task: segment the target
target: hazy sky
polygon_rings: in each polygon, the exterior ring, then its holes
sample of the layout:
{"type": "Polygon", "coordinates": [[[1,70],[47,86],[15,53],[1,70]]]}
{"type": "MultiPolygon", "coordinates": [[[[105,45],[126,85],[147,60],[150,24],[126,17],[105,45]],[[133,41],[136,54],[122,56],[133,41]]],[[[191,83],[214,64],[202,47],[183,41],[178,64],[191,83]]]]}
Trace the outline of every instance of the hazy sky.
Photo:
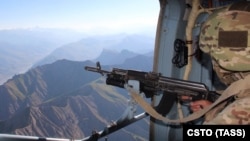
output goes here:
{"type": "Polygon", "coordinates": [[[156,26],[157,21],[159,12],[159,0],[0,0],[0,29],[19,28],[31,28],[35,27],[48,28],[67,28],[76,29],[80,31],[101,31],[110,30],[115,31],[122,30],[126,31],[131,30],[135,30],[141,28],[147,27],[151,28],[156,26]]]}

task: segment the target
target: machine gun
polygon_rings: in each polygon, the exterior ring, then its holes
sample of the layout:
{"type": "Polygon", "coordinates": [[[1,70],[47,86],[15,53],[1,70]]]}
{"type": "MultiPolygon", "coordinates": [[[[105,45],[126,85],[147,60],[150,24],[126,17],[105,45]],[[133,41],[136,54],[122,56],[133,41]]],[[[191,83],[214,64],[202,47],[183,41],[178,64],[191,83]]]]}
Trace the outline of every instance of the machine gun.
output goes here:
{"type": "MultiPolygon", "coordinates": [[[[129,81],[132,80],[139,82],[139,92],[144,93],[146,98],[152,98],[154,95],[163,94],[161,99],[159,103],[156,107],[152,107],[160,114],[166,116],[170,110],[177,98],[179,98],[182,96],[188,96],[190,99],[187,101],[192,101],[196,100],[205,99],[214,102],[220,95],[213,91],[209,91],[206,85],[202,83],[184,80],[162,76],[161,73],[148,72],[133,70],[128,70],[116,68],[113,68],[112,71],[102,70],[100,62],[96,62],[96,67],[85,66],[85,70],[93,72],[99,73],[103,76],[106,76],[106,84],[114,86],[121,88],[130,87],[134,86],[129,84],[129,81]]],[[[100,138],[112,133],[122,128],[143,118],[149,115],[145,112],[132,117],[126,116],[116,121],[114,125],[109,125],[101,131],[92,133],[92,135],[83,139],[85,141],[96,141],[100,138]]],[[[130,109],[132,108],[127,108],[130,109]]]]}
{"type": "Polygon", "coordinates": [[[113,70],[111,71],[102,70],[99,62],[97,62],[95,67],[85,66],[85,70],[99,73],[104,76],[105,74],[106,76],[106,84],[122,88],[124,88],[126,83],[127,85],[130,79],[131,80],[135,80],[139,82],[139,91],[144,93],[146,97],[147,98],[151,98],[156,94],[160,92],[167,93],[175,94],[178,98],[182,96],[187,96],[191,98],[189,100],[193,101],[203,99],[210,100],[208,101],[214,102],[220,95],[217,93],[213,91],[209,91],[206,85],[202,83],[179,79],[162,76],[161,73],[149,72],[140,71],[134,70],[126,70],[117,68],[113,68],[113,70]]]}

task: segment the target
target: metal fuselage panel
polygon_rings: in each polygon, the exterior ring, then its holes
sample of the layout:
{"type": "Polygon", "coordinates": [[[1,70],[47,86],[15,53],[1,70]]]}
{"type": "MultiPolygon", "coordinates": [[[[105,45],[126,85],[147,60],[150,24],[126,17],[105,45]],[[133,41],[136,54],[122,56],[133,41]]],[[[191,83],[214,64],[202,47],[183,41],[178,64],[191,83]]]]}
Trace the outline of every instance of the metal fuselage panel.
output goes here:
{"type": "MultiPolygon", "coordinates": [[[[182,0],[160,0],[161,8],[159,15],[157,31],[156,35],[154,59],[154,64],[153,71],[162,73],[164,76],[182,79],[186,67],[181,68],[177,68],[176,66],[172,64],[172,59],[174,55],[174,43],[175,39],[181,39],[185,41],[185,33],[187,22],[188,21],[184,18],[186,9],[186,1],[182,0]]],[[[180,125],[167,124],[157,120],[151,118],[150,125],[149,141],[160,141],[162,140],[167,141],[182,141],[182,126],[180,125]]],[[[189,76],[189,80],[205,83],[212,90],[211,75],[211,67],[210,63],[203,65],[201,65],[194,57],[193,61],[192,70],[189,76]]],[[[175,104],[167,115],[168,118],[173,119],[178,118],[177,110],[177,106],[175,104]]],[[[152,101],[152,105],[157,105],[162,97],[160,96],[155,96],[152,101]]],[[[199,35],[199,27],[193,29],[193,35],[194,37],[199,35]]],[[[197,19],[197,22],[201,21],[202,22],[207,15],[203,15],[197,19]]],[[[187,110],[184,106],[183,110],[185,115],[189,113],[188,108],[187,110]]]]}

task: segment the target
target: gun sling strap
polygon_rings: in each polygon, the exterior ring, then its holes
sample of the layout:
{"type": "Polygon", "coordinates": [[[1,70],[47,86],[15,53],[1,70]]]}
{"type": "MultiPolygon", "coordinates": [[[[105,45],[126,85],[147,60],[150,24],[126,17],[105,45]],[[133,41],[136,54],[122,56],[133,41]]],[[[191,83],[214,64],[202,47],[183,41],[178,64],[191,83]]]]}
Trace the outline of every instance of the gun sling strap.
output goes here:
{"type": "Polygon", "coordinates": [[[148,103],[142,98],[138,91],[130,87],[126,87],[126,88],[129,92],[130,93],[132,98],[144,109],[146,113],[147,113],[152,117],[156,119],[160,120],[166,123],[185,123],[191,121],[192,121],[201,117],[211,110],[219,104],[223,102],[229,98],[233,96],[242,97],[249,96],[249,94],[245,92],[250,90],[250,74],[243,79],[241,79],[231,84],[222,94],[213,104],[199,111],[193,113],[186,117],[178,119],[170,119],[161,115],[148,103]]]}

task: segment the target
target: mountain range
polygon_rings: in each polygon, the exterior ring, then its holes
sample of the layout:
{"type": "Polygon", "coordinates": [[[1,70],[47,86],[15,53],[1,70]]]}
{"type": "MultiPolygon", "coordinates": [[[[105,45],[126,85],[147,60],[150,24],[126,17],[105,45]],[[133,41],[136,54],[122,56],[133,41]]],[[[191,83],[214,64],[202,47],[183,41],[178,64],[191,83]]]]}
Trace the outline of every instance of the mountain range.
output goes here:
{"type": "Polygon", "coordinates": [[[119,64],[121,63],[128,58],[133,57],[136,55],[141,54],[152,53],[154,40],[151,38],[147,36],[141,35],[135,35],[119,34],[117,35],[102,36],[88,37],[84,38],[78,41],[67,44],[64,45],[56,49],[48,55],[36,63],[33,67],[36,66],[51,63],[57,60],[63,59],[74,60],[74,61],[93,60],[102,59],[103,64],[119,64]],[[108,56],[104,54],[109,51],[108,55],[112,56],[108,56]]]}
{"type": "MultiPolygon", "coordinates": [[[[143,55],[134,53],[127,50],[117,52],[106,49],[102,52],[100,56],[93,60],[79,61],[75,61],[64,59],[58,60],[54,62],[34,67],[24,73],[16,74],[2,85],[0,85],[0,132],[3,133],[25,135],[32,135],[46,137],[71,138],[79,139],[91,135],[92,130],[102,130],[103,128],[121,117],[128,106],[128,102],[129,96],[125,90],[111,86],[105,85],[105,78],[99,76],[100,74],[85,71],[84,66],[95,66],[95,61],[99,60],[103,64],[103,68],[107,70],[111,70],[111,68],[136,69],[136,70],[151,71],[153,57],[152,52],[143,55]],[[109,59],[108,56],[114,60],[109,59]]],[[[138,122],[110,135],[109,138],[115,140],[130,140],[147,140],[148,136],[149,120],[146,118],[138,122]]],[[[142,110],[138,107],[138,111],[142,110]]]]}
{"type": "MultiPolygon", "coordinates": [[[[52,63],[58,60],[65,59],[77,61],[92,60],[97,59],[97,57],[104,53],[102,52],[110,51],[119,54],[122,50],[126,50],[134,54],[143,54],[147,53],[152,52],[155,38],[139,34],[124,34],[124,33],[113,35],[109,35],[89,36],[85,34],[66,30],[56,29],[44,29],[38,28],[36,29],[20,29],[4,30],[0,30],[0,66],[1,64],[0,73],[0,84],[2,84],[14,75],[26,72],[28,70],[37,66],[52,63]]],[[[122,63],[125,59],[119,55],[115,55],[121,59],[117,59],[119,60],[101,58],[104,64],[122,63]]]]}
{"type": "MultiPolygon", "coordinates": [[[[113,120],[119,119],[128,105],[128,93],[123,89],[121,89],[111,86],[105,84],[105,79],[98,74],[84,70],[84,66],[95,66],[95,63],[90,61],[72,61],[63,59],[53,63],[34,68],[23,74],[16,75],[12,79],[8,80],[5,84],[0,86],[0,93],[1,97],[0,102],[0,129],[1,133],[5,133],[25,135],[33,135],[47,137],[74,138],[78,139],[87,136],[91,134],[92,130],[101,130],[113,120]]],[[[111,138],[117,139],[122,136],[126,140],[146,140],[147,136],[148,123],[148,119],[144,119],[119,131],[110,137],[111,138]]],[[[105,69],[112,68],[111,66],[104,66],[105,69]]],[[[147,61],[148,56],[143,58],[140,58],[147,61]]],[[[126,62],[123,66],[130,66],[126,62]]],[[[148,62],[148,66],[153,65],[148,62]]]]}
{"type": "Polygon", "coordinates": [[[69,31],[53,29],[42,29],[36,28],[38,29],[18,29],[0,30],[0,66],[1,64],[0,71],[0,84],[3,84],[7,80],[13,76],[13,75],[26,72],[29,69],[34,65],[34,63],[40,60],[45,57],[51,52],[57,48],[62,46],[62,45],[70,43],[85,37],[85,35],[69,31]]]}

